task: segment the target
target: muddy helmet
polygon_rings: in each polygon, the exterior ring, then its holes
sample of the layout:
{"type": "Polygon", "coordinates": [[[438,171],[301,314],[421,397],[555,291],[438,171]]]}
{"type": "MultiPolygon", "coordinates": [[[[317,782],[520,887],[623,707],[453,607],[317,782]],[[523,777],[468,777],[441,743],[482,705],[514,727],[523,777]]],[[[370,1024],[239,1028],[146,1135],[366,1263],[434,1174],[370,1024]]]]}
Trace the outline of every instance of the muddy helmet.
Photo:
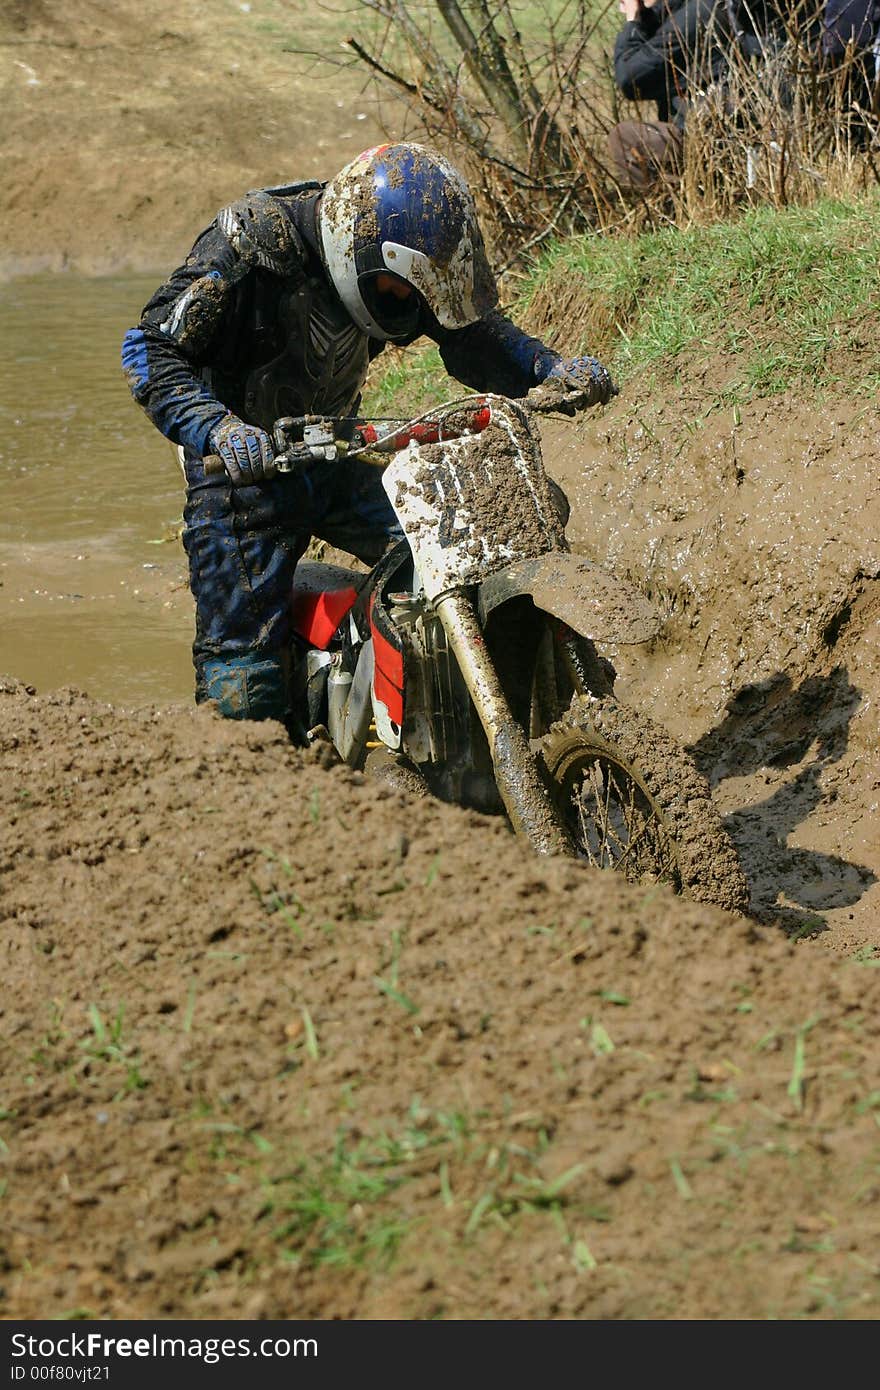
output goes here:
{"type": "Polygon", "coordinates": [[[318,217],[321,245],[327,270],[342,301],[355,323],[370,337],[384,341],[404,339],[417,330],[422,302],[445,329],[460,329],[478,320],[499,301],[496,286],[488,262],[472,196],[464,179],[445,158],[415,143],[384,144],[363,152],[328,182],[321,196],[318,217]],[[375,281],[380,274],[389,274],[418,292],[405,298],[376,292],[375,281]]]}

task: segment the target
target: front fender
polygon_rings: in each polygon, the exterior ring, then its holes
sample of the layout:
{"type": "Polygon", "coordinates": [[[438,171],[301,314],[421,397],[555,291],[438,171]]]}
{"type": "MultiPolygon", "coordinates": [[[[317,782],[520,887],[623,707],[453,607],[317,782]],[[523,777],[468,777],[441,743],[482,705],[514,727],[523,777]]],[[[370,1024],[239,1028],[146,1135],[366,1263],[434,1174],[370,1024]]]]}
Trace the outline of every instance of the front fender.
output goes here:
{"type": "Polygon", "coordinates": [[[553,551],[537,558],[516,561],[493,574],[481,584],[478,599],[479,618],[483,624],[495,608],[515,596],[529,594],[537,608],[553,615],[582,636],[595,641],[624,645],[646,642],[660,631],[662,620],[652,604],[632,586],[613,577],[586,559],[566,552],[553,551]]]}

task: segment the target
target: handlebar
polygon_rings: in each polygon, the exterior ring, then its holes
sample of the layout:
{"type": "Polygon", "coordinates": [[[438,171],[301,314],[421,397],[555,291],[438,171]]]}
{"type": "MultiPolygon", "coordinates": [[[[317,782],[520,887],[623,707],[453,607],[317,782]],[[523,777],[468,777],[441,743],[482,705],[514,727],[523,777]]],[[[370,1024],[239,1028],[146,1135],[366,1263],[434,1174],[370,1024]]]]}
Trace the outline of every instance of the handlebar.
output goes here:
{"type": "MultiPolygon", "coordinates": [[[[276,449],[275,464],[278,472],[291,473],[301,464],[318,459],[334,460],[340,457],[396,453],[412,443],[428,444],[478,433],[487,427],[492,417],[492,403],[483,397],[468,397],[447,404],[432,412],[408,421],[319,416],[285,417],[276,421],[272,433],[276,449]]],[[[563,413],[571,415],[596,403],[590,396],[590,387],[573,390],[562,381],[546,381],[528,390],[524,403],[537,414],[563,413]]],[[[213,454],[202,459],[206,477],[221,476],[226,471],[222,458],[213,454]]]]}
{"type": "MultiPolygon", "coordinates": [[[[489,424],[492,413],[490,404],[482,398],[469,398],[463,402],[453,402],[438,413],[410,420],[387,420],[316,416],[285,417],[275,422],[272,433],[276,448],[275,461],[277,472],[293,472],[299,464],[317,459],[333,460],[339,457],[373,454],[393,454],[405,448],[410,443],[428,444],[481,432],[489,424]]],[[[202,460],[206,476],[219,476],[226,471],[219,455],[208,455],[202,460]]]]}

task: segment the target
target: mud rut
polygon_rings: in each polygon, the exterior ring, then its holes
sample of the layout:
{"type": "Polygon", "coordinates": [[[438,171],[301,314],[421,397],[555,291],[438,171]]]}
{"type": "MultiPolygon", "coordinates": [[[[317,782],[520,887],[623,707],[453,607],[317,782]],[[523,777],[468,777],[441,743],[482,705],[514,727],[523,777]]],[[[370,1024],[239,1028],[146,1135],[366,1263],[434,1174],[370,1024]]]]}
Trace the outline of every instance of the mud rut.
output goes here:
{"type": "MultiPolygon", "coordinates": [[[[873,458],[877,408],[841,398],[805,403],[791,397],[752,404],[736,423],[732,412],[714,411],[695,433],[692,420],[702,405],[684,386],[674,403],[635,398],[588,424],[553,436],[544,451],[573,498],[571,534],[575,547],[620,575],[636,579],[665,615],[664,629],[652,643],[617,650],[618,695],[642,707],[692,752],[740,852],[752,888],[751,912],[836,953],[880,948],[880,838],[877,821],[880,762],[877,751],[876,712],[880,681],[880,501],[873,458]]],[[[719,364],[704,388],[709,396],[722,389],[736,364],[719,364]]]]}
{"type": "Polygon", "coordinates": [[[731,489],[722,449],[732,426],[720,420],[694,442],[677,407],[618,401],[586,423],[547,425],[544,456],[573,501],[569,533],[579,551],[649,593],[667,619],[658,639],[617,649],[618,691],[690,749],[737,844],[753,890],[748,918],[526,852],[496,821],[404,795],[291,750],[275,726],[232,726],[188,707],[113,709],[76,692],[33,693],[9,679],[0,691],[0,751],[6,788],[0,830],[2,1126],[6,1221],[0,1239],[5,1317],[610,1317],[875,1317],[880,1306],[878,1143],[877,698],[880,682],[875,413],[774,402],[771,422],[760,402],[736,429],[743,484],[731,489]],[[634,438],[634,417],[653,409],[651,437],[634,438]]]}

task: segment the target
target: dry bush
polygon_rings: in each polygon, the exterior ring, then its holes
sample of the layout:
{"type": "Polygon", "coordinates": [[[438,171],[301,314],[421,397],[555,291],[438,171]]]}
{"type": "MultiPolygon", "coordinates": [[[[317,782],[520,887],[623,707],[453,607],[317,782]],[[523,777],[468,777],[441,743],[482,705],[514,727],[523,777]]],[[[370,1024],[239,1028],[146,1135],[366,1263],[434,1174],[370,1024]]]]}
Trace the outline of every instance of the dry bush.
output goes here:
{"type": "Polygon", "coordinates": [[[805,0],[790,13],[780,30],[775,51],[759,60],[747,58],[739,47],[730,43],[725,81],[694,95],[688,113],[683,178],[664,191],[675,223],[704,222],[727,216],[743,205],[767,204],[777,207],[809,203],[824,195],[853,197],[878,181],[876,157],[880,127],[871,97],[875,94],[873,55],[858,54],[852,47],[837,65],[824,65],[818,55],[818,14],[814,0],[805,0]]]}
{"type": "Polygon", "coordinates": [[[348,39],[349,46],[376,79],[403,95],[411,112],[413,136],[445,149],[468,174],[497,253],[516,257],[551,235],[587,230],[604,225],[614,205],[613,184],[604,149],[604,134],[614,117],[615,103],[606,42],[617,26],[612,14],[618,0],[608,0],[597,9],[579,0],[527,6],[536,34],[524,35],[518,26],[525,10],[503,0],[441,0],[433,7],[393,0],[359,0],[375,18],[370,34],[348,39]]]}
{"type": "MultiPolygon", "coordinates": [[[[877,179],[874,154],[879,128],[868,94],[855,79],[862,58],[851,52],[832,70],[824,70],[817,56],[817,0],[794,0],[779,28],[778,50],[769,58],[747,59],[731,33],[730,0],[719,0],[712,24],[684,79],[690,93],[683,174],[642,196],[619,185],[607,151],[608,130],[622,119],[655,119],[653,104],[624,102],[613,81],[613,38],[623,22],[616,0],[544,0],[516,7],[512,0],[438,0],[433,6],[401,0],[357,0],[364,25],[345,43],[374,81],[403,97],[411,113],[406,136],[442,147],[468,174],[501,270],[517,264],[549,237],[591,231],[711,221],[741,206],[767,201],[779,206],[814,198],[818,193],[853,194],[877,179]],[[711,43],[721,43],[729,59],[724,82],[701,86],[711,43]]],[[[783,0],[752,0],[763,7],[783,0]]],[[[400,138],[400,125],[388,136],[400,138]]]]}

